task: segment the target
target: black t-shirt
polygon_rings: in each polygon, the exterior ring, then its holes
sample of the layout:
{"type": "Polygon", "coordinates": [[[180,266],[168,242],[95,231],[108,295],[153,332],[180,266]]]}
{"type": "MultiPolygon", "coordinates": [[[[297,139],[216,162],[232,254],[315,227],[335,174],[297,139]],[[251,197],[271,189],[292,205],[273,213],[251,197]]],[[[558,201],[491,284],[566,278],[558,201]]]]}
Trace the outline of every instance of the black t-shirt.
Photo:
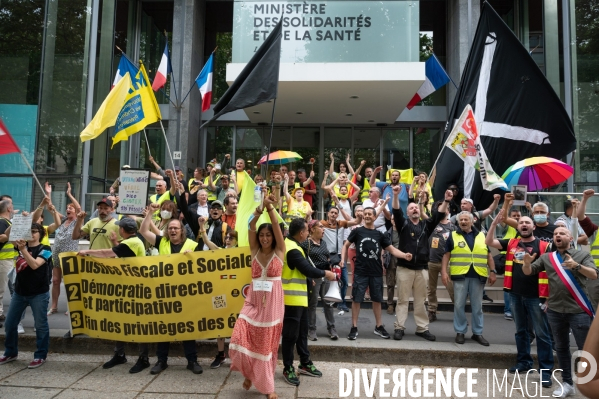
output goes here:
{"type": "MultiPolygon", "coordinates": [[[[522,270],[524,253],[527,252],[530,254],[537,254],[537,257],[540,256],[540,239],[536,239],[531,242],[524,242],[521,240],[515,250],[513,262],[512,281],[512,286],[511,293],[519,295],[529,298],[539,298],[538,281],[538,274],[534,275],[525,275],[522,270]]],[[[508,244],[511,239],[501,239],[503,240],[498,240],[502,247],[501,251],[507,251],[508,244]]]]}
{"type": "Polygon", "coordinates": [[[352,230],[347,239],[349,242],[355,244],[356,252],[355,268],[354,273],[361,276],[383,276],[383,267],[381,259],[381,255],[382,249],[392,245],[391,238],[377,230],[364,227],[360,227],[352,230]]]}
{"type": "MultiPolygon", "coordinates": [[[[171,249],[171,253],[180,253],[184,243],[184,241],[179,244],[173,244],[172,242],[170,243],[171,249]]],[[[156,241],[154,246],[155,248],[159,248],[161,240],[165,238],[162,236],[158,236],[157,234],[156,239],[156,241]]],[[[202,251],[202,247],[199,243],[193,251],[202,251]]]]}
{"type": "Polygon", "coordinates": [[[546,242],[551,243],[553,242],[553,235],[554,231],[557,227],[556,225],[549,223],[547,226],[541,227],[535,224],[534,236],[539,239],[546,242]]]}
{"type": "MultiPolygon", "coordinates": [[[[34,259],[41,257],[47,261],[44,264],[36,269],[31,268],[30,266],[23,263],[24,268],[20,270],[18,269],[15,287],[15,292],[22,296],[30,296],[43,294],[49,291],[49,283],[48,262],[51,258],[51,247],[41,244],[34,247],[26,247],[26,249],[34,259]]],[[[20,255],[17,259],[17,264],[25,260],[24,259],[20,255]]]]}
{"type": "Polygon", "coordinates": [[[112,248],[113,252],[115,253],[117,257],[121,258],[130,257],[135,257],[136,255],[134,251],[128,246],[125,244],[121,243],[117,246],[112,248]]]}

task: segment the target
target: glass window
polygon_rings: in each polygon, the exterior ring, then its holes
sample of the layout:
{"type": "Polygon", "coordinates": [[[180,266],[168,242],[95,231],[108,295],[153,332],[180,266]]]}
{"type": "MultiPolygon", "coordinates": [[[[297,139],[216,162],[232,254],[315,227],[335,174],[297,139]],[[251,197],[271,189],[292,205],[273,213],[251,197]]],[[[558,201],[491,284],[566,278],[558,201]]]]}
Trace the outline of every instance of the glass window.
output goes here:
{"type": "Polygon", "coordinates": [[[344,127],[341,128],[337,127],[325,127],[324,136],[324,153],[323,155],[325,158],[324,162],[325,170],[330,171],[331,157],[332,155],[334,158],[334,172],[337,173],[340,171],[340,163],[346,164],[345,163],[347,155],[351,153],[352,133],[352,129],[344,127]]]}
{"type": "Polygon", "coordinates": [[[294,127],[292,136],[293,146],[293,151],[297,152],[303,158],[293,164],[293,169],[296,170],[302,168],[307,171],[306,172],[308,176],[313,169],[315,173],[315,180],[318,184],[320,170],[319,169],[319,165],[320,131],[320,127],[316,126],[317,127],[294,127]]]}
{"type": "MultiPolygon", "coordinates": [[[[207,128],[206,153],[206,162],[207,162],[216,158],[218,162],[222,162],[226,153],[232,155],[233,151],[232,144],[234,127],[230,126],[216,126],[207,128]]],[[[228,167],[232,167],[232,163],[229,163],[228,167]]],[[[201,166],[205,168],[205,165],[201,166]]]]}
{"type": "Polygon", "coordinates": [[[383,130],[383,172],[386,172],[390,168],[403,170],[404,169],[410,169],[410,154],[409,141],[410,133],[409,129],[396,129],[392,130],[383,130]]]}
{"type": "Polygon", "coordinates": [[[414,172],[423,171],[429,173],[435,161],[440,149],[439,142],[442,138],[442,130],[439,128],[414,128],[413,151],[413,164],[414,172]]]}
{"type": "Polygon", "coordinates": [[[236,135],[235,158],[233,162],[240,158],[244,160],[246,169],[253,177],[259,169],[258,162],[262,156],[266,153],[267,149],[263,147],[262,136],[263,132],[261,127],[255,128],[236,128],[236,135]]]}

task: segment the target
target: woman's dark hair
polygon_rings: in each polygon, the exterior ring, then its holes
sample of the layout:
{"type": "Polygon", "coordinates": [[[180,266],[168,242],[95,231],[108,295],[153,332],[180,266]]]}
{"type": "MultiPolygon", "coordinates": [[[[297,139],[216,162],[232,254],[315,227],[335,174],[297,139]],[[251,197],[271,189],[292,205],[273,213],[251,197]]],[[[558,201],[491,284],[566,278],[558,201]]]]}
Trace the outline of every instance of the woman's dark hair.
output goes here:
{"type": "Polygon", "coordinates": [[[339,161],[339,166],[343,165],[345,168],[348,173],[349,171],[349,169],[346,163],[347,162],[342,161],[340,163],[339,161]]]}
{"type": "Polygon", "coordinates": [[[272,245],[271,243],[271,248],[274,249],[276,248],[276,240],[274,235],[274,231],[272,227],[272,224],[268,223],[264,223],[259,226],[257,231],[256,233],[258,241],[259,241],[259,237],[261,230],[266,229],[270,232],[273,238],[272,245]]]}
{"type": "Polygon", "coordinates": [[[33,229],[37,229],[39,232],[40,236],[39,241],[40,241],[45,237],[46,233],[45,229],[44,228],[41,224],[36,223],[32,223],[31,228],[33,229]]]}
{"type": "Polygon", "coordinates": [[[301,218],[296,218],[298,219],[293,219],[289,225],[289,235],[290,237],[294,237],[296,235],[304,229],[306,225],[306,221],[305,220],[301,218]]]}

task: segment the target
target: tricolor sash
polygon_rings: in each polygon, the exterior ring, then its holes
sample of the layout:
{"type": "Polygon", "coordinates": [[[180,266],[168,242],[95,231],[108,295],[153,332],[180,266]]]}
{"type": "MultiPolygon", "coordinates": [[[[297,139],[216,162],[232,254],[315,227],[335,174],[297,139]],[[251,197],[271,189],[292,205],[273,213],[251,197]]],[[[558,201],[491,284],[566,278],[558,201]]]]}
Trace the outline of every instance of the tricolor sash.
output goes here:
{"type": "Polygon", "coordinates": [[[571,270],[565,269],[562,265],[562,257],[557,251],[549,254],[550,261],[557,273],[563,283],[579,306],[592,318],[594,318],[594,310],[589,300],[585,294],[582,288],[572,274],[571,270]]]}

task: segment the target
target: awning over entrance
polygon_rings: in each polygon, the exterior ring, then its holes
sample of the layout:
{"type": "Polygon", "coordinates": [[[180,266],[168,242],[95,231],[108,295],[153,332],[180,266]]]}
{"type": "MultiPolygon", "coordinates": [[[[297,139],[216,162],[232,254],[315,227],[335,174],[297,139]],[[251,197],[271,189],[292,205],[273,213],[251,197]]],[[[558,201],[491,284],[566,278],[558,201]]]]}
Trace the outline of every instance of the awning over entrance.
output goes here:
{"type": "MultiPolygon", "coordinates": [[[[275,123],[310,124],[373,124],[382,123],[393,124],[425,80],[425,63],[415,62],[384,63],[282,63],[280,67],[279,80],[279,91],[276,106],[275,123]]],[[[272,110],[272,102],[245,109],[246,114],[252,123],[270,123],[272,110]]],[[[246,64],[236,63],[227,65],[226,78],[229,86],[240,73],[246,64]]]]}

